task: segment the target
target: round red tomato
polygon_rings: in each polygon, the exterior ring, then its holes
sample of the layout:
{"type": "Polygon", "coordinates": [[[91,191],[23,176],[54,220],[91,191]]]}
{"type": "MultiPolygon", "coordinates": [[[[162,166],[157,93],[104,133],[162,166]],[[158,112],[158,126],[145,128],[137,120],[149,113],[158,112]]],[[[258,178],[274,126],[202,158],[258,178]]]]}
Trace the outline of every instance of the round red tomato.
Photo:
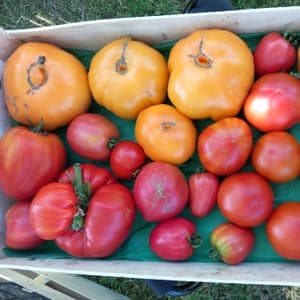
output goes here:
{"type": "Polygon", "coordinates": [[[237,225],[244,227],[253,227],[261,224],[269,218],[273,209],[274,197],[272,189],[268,182],[259,175],[251,172],[242,172],[240,173],[236,173],[225,178],[223,182],[221,183],[218,191],[217,200],[218,205],[221,212],[226,218],[237,225]]]}
{"type": "Polygon", "coordinates": [[[266,74],[258,79],[254,84],[245,101],[244,108],[245,117],[251,124],[259,130],[264,132],[285,130],[293,126],[300,121],[300,80],[289,74],[283,73],[266,74]]]}
{"type": "Polygon", "coordinates": [[[154,221],[152,222],[162,221],[174,217],[182,211],[188,201],[188,184],[183,174],[178,167],[168,163],[162,162],[150,162],[144,166],[136,178],[134,183],[133,192],[136,204],[142,215],[146,221],[154,221]]]}
{"type": "Polygon", "coordinates": [[[109,144],[112,139],[119,139],[120,135],[119,131],[115,124],[105,116],[93,113],[83,113],[74,119],[69,125],[67,129],[66,136],[68,142],[72,150],[84,158],[93,160],[97,160],[101,161],[108,160],[110,155],[111,151],[109,144]]]}
{"type": "Polygon", "coordinates": [[[290,71],[295,63],[296,61],[296,50],[292,44],[282,35],[278,32],[270,32],[263,37],[259,42],[254,52],[255,71],[257,76],[261,76],[269,73],[282,72],[290,71]]]}
{"type": "Polygon", "coordinates": [[[135,177],[142,166],[146,163],[147,159],[143,149],[140,145],[132,141],[127,140],[119,142],[116,146],[113,147],[110,158],[110,165],[113,172],[118,178],[123,179],[131,179],[135,177]]]}
{"type": "Polygon", "coordinates": [[[231,265],[238,264],[245,260],[253,249],[255,242],[255,236],[252,230],[248,228],[244,228],[231,223],[223,223],[214,228],[210,235],[210,241],[213,248],[210,253],[211,259],[216,257],[220,259],[224,262],[231,265]]]}
{"type": "Polygon", "coordinates": [[[270,181],[278,183],[287,182],[296,178],[300,173],[300,146],[295,137],[288,133],[283,131],[276,131],[267,133],[260,137],[254,146],[252,154],[252,164],[257,173],[263,176],[270,181]]]}
{"type": "Polygon", "coordinates": [[[111,255],[125,240],[129,234],[135,217],[135,207],[132,194],[128,188],[118,183],[114,183],[106,184],[100,187],[93,193],[92,189],[88,188],[89,184],[83,182],[78,174],[82,172],[75,167],[76,179],[73,184],[62,182],[58,182],[49,184],[40,189],[32,201],[30,209],[30,221],[37,234],[44,239],[51,240],[55,240],[56,244],[72,256],[81,257],[103,257],[111,255]]]}
{"type": "Polygon", "coordinates": [[[266,231],[268,239],[271,244],[277,253],[283,257],[287,259],[294,260],[300,260],[300,238],[299,240],[300,232],[300,202],[286,202],[279,205],[274,211],[268,221],[266,225],[266,231]]]}
{"type": "Polygon", "coordinates": [[[40,245],[45,241],[39,237],[34,230],[30,224],[29,219],[30,201],[23,201],[14,204],[8,209],[5,215],[6,229],[6,239],[5,243],[7,247],[14,249],[22,250],[31,249],[40,245]]]}
{"type": "Polygon", "coordinates": [[[52,133],[34,132],[23,126],[17,126],[11,128],[4,134],[0,140],[0,187],[8,196],[17,200],[30,200],[41,187],[50,182],[56,181],[61,171],[65,168],[66,160],[66,152],[63,143],[57,135],[52,133]]]}
{"type": "Polygon", "coordinates": [[[201,173],[196,173],[190,176],[188,181],[189,189],[189,204],[191,212],[194,216],[199,217],[204,217],[210,212],[217,202],[217,194],[220,183],[219,178],[215,175],[211,173],[207,172],[201,173]]]}
{"type": "Polygon", "coordinates": [[[248,124],[240,118],[232,117],[234,118],[225,118],[206,127],[200,134],[198,138],[198,152],[199,160],[207,171],[217,175],[226,175],[234,173],[243,167],[247,160],[252,147],[252,133],[248,124]]]}
{"type": "Polygon", "coordinates": [[[186,260],[192,256],[196,247],[200,246],[201,239],[196,233],[196,228],[195,224],[191,221],[185,218],[178,217],[172,219],[166,220],[156,225],[152,230],[149,237],[149,244],[152,251],[159,257],[166,260],[179,261],[186,260]]]}

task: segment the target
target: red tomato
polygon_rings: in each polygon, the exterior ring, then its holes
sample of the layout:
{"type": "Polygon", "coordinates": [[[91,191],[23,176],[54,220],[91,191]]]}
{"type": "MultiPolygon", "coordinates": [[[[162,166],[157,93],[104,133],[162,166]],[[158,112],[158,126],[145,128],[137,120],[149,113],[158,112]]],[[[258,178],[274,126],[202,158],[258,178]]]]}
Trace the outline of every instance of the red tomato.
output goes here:
{"type": "Polygon", "coordinates": [[[191,212],[194,216],[199,217],[204,217],[210,212],[217,202],[217,194],[220,183],[219,178],[215,175],[208,172],[202,173],[196,173],[191,176],[188,181],[189,187],[189,203],[191,212]]]}
{"type": "Polygon", "coordinates": [[[198,138],[198,152],[199,160],[207,171],[217,175],[226,175],[234,173],[243,167],[246,162],[252,147],[252,133],[248,124],[240,118],[232,117],[234,118],[224,118],[206,127],[200,134],[198,138]]]}
{"type": "Polygon", "coordinates": [[[288,133],[283,131],[276,131],[267,133],[260,137],[253,148],[252,157],[252,164],[257,173],[258,173],[270,181],[278,183],[287,182],[296,178],[300,173],[300,146],[295,137],[288,133]]]}
{"type": "Polygon", "coordinates": [[[300,121],[300,80],[289,74],[283,73],[266,74],[258,79],[254,84],[245,101],[244,108],[245,117],[251,124],[259,130],[264,132],[285,130],[293,126],[300,121]]]}
{"type": "Polygon", "coordinates": [[[57,135],[50,133],[34,132],[23,126],[17,126],[9,129],[0,140],[0,187],[8,196],[17,200],[30,200],[33,196],[41,187],[50,182],[56,181],[61,171],[65,168],[66,160],[66,152],[63,143],[57,135]]]}
{"type": "Polygon", "coordinates": [[[149,240],[149,244],[152,251],[159,257],[166,260],[179,261],[186,260],[192,256],[196,247],[200,246],[200,237],[196,235],[196,227],[194,223],[187,219],[179,217],[167,220],[166,220],[156,225],[152,230],[150,234],[149,240]]]}
{"type": "Polygon", "coordinates": [[[210,252],[212,259],[216,256],[224,262],[231,265],[238,264],[245,260],[253,249],[255,242],[255,236],[252,230],[248,228],[244,228],[231,223],[224,223],[219,225],[211,232],[210,237],[210,242],[214,249],[210,252]]]}
{"type": "MultiPolygon", "coordinates": [[[[87,163],[85,164],[80,164],[81,171],[82,177],[83,182],[89,185],[91,189],[91,193],[93,193],[98,190],[101,186],[108,184],[115,183],[117,183],[117,181],[107,169],[100,167],[97,166],[92,164],[87,163]]],[[[58,181],[61,182],[69,183],[73,184],[76,179],[75,169],[75,165],[73,165],[62,172],[59,177],[58,181]]]]}
{"type": "Polygon", "coordinates": [[[109,142],[113,139],[119,139],[120,135],[119,131],[115,124],[105,116],[93,113],[83,113],[74,119],[69,125],[67,129],[66,136],[68,142],[72,150],[84,158],[93,160],[97,160],[101,161],[108,160],[110,156],[111,150],[109,146],[109,142]]]}
{"type": "Polygon", "coordinates": [[[300,202],[286,202],[279,205],[274,211],[268,221],[266,225],[266,231],[268,239],[275,250],[278,254],[287,259],[294,260],[300,260],[300,202]]]}
{"type": "Polygon", "coordinates": [[[290,71],[295,63],[296,61],[296,50],[290,42],[283,36],[277,32],[270,32],[263,37],[259,42],[254,52],[255,71],[257,76],[261,76],[269,73],[282,72],[290,71]]]}
{"type": "Polygon", "coordinates": [[[273,209],[274,197],[272,189],[268,182],[259,175],[251,172],[242,172],[240,173],[236,173],[227,177],[220,185],[217,197],[217,203],[222,214],[229,220],[237,225],[244,227],[253,227],[261,224],[269,218],[273,209]]]}
{"type": "Polygon", "coordinates": [[[183,174],[178,167],[168,163],[162,162],[150,162],[144,166],[136,178],[134,183],[133,192],[136,204],[142,215],[146,221],[155,221],[153,222],[162,221],[174,217],[183,210],[188,201],[188,184],[183,174]]]}
{"type": "Polygon", "coordinates": [[[147,158],[142,147],[138,143],[131,141],[127,140],[125,141],[120,141],[117,145],[113,147],[110,158],[110,165],[113,172],[118,178],[123,179],[131,179],[135,177],[140,169],[146,162],[147,158]]]}
{"type": "Polygon", "coordinates": [[[135,208],[132,194],[128,188],[118,183],[113,183],[104,185],[97,189],[94,193],[90,194],[91,190],[86,187],[80,179],[78,168],[75,169],[76,177],[75,186],[69,183],[59,182],[49,184],[40,189],[32,201],[30,209],[30,221],[37,234],[44,239],[55,240],[58,246],[73,256],[80,257],[103,257],[111,255],[124,241],[127,237],[132,226],[135,216],[135,208]]]}
{"type": "Polygon", "coordinates": [[[44,242],[36,233],[30,224],[29,219],[29,212],[31,201],[23,201],[14,204],[8,209],[5,215],[6,229],[6,241],[5,243],[7,247],[14,249],[23,250],[30,249],[36,247],[40,245],[44,242]]]}

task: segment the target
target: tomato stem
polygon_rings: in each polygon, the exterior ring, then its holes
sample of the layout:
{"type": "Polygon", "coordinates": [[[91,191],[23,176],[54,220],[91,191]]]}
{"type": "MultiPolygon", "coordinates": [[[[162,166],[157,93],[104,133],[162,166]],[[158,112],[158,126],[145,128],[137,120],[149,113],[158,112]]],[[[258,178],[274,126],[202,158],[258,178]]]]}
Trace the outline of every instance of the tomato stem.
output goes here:
{"type": "Polygon", "coordinates": [[[82,174],[80,165],[81,164],[77,163],[74,166],[74,170],[75,176],[73,182],[74,189],[78,200],[79,205],[78,206],[78,210],[73,219],[72,225],[72,229],[74,230],[78,230],[82,228],[84,223],[84,217],[87,210],[88,204],[89,199],[91,194],[91,188],[89,184],[83,182],[82,174]]]}
{"type": "Polygon", "coordinates": [[[298,46],[300,41],[299,36],[298,34],[291,32],[288,31],[283,33],[283,37],[293,46],[296,47],[298,46]]]}
{"type": "Polygon", "coordinates": [[[128,71],[128,67],[125,55],[126,50],[128,46],[128,38],[126,38],[123,43],[122,53],[120,59],[119,58],[115,64],[115,68],[116,72],[120,73],[122,75],[126,74],[128,71]]]}
{"type": "Polygon", "coordinates": [[[219,261],[223,260],[221,258],[221,256],[217,249],[213,248],[210,248],[208,254],[210,255],[208,255],[211,260],[215,261],[219,261]]]}
{"type": "Polygon", "coordinates": [[[193,248],[199,248],[203,243],[203,238],[199,235],[195,233],[190,236],[188,236],[188,240],[190,244],[193,248]]]}
{"type": "Polygon", "coordinates": [[[204,53],[202,49],[203,47],[203,43],[204,41],[202,36],[200,43],[199,44],[199,52],[195,55],[189,55],[189,57],[192,57],[194,61],[195,64],[200,67],[205,68],[209,68],[212,66],[213,62],[214,61],[210,58],[204,53]]]}
{"type": "Polygon", "coordinates": [[[117,144],[121,142],[123,140],[120,138],[110,138],[107,144],[108,149],[110,149],[110,150],[114,148],[117,144]]]}
{"type": "Polygon", "coordinates": [[[32,126],[30,126],[31,131],[35,133],[37,133],[43,135],[47,135],[47,131],[43,131],[42,129],[44,125],[43,121],[42,117],[38,125],[36,126],[35,127],[32,123],[32,126]]]}

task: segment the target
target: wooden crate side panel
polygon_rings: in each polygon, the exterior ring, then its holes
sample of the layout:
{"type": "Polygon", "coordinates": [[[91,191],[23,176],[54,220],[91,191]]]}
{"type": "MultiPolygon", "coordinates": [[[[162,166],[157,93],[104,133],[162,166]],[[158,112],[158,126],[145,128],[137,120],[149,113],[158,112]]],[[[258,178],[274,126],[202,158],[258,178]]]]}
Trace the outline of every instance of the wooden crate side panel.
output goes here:
{"type": "MultiPolygon", "coordinates": [[[[42,40],[54,43],[62,47],[79,48],[93,50],[99,49],[102,46],[113,39],[123,36],[131,36],[137,39],[142,40],[153,45],[163,42],[176,40],[185,36],[192,31],[201,28],[221,28],[231,30],[238,33],[257,32],[276,30],[300,30],[300,7],[285,7],[283,8],[274,8],[258,9],[238,10],[218,12],[171,15],[101,20],[74,23],[62,25],[21,30],[9,30],[6,32],[11,39],[11,43],[16,41],[42,40]]],[[[9,52],[3,53],[3,49],[0,53],[0,58],[6,57],[9,52]]]]}

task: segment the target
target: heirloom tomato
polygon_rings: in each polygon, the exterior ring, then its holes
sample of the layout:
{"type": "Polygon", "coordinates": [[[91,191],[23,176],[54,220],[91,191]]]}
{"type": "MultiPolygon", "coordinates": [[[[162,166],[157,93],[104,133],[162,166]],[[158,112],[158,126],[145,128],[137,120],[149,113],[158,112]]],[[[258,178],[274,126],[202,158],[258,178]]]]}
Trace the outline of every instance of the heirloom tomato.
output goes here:
{"type": "Polygon", "coordinates": [[[220,185],[217,197],[217,201],[220,211],[228,220],[237,225],[244,227],[252,227],[260,225],[269,218],[273,210],[274,196],[271,186],[269,184],[264,178],[257,174],[252,172],[243,172],[239,173],[236,173],[225,178],[220,185]]]}
{"type": "Polygon", "coordinates": [[[128,119],[135,119],[140,111],[151,105],[164,102],[166,98],[168,77],[167,63],[161,53],[145,43],[127,37],[112,41],[99,50],[92,59],[88,75],[90,85],[93,96],[96,102],[115,114],[121,118],[128,119]]]}
{"type": "Polygon", "coordinates": [[[32,126],[36,126],[42,121],[44,130],[52,130],[67,124],[76,116],[88,110],[91,103],[91,95],[88,82],[87,72],[84,66],[76,57],[52,44],[37,42],[27,42],[18,47],[8,59],[6,62],[3,73],[3,86],[6,104],[12,118],[25,125],[32,126]]]}
{"type": "Polygon", "coordinates": [[[17,126],[8,129],[0,139],[0,186],[6,195],[17,200],[29,200],[41,187],[50,182],[56,181],[59,175],[65,167],[66,161],[66,152],[63,143],[55,133],[35,132],[23,126],[17,126]]]}
{"type": "Polygon", "coordinates": [[[244,120],[234,117],[232,118],[225,118],[209,125],[202,131],[200,133],[198,139],[198,152],[199,160],[207,171],[217,175],[229,175],[241,169],[245,164],[250,154],[252,148],[253,142],[252,132],[248,124],[244,120]]]}
{"type": "Polygon", "coordinates": [[[57,245],[72,256],[81,257],[105,257],[110,255],[119,248],[128,236],[134,221],[135,215],[135,207],[133,197],[131,191],[126,187],[118,183],[110,183],[100,178],[103,184],[95,192],[89,187],[89,182],[83,182],[81,170],[79,165],[75,165],[75,179],[73,183],[61,182],[51,183],[40,189],[33,199],[30,208],[30,221],[37,234],[42,238],[49,240],[54,240],[57,245]]]}
{"type": "Polygon", "coordinates": [[[87,159],[103,161],[109,159],[111,153],[110,142],[114,142],[115,139],[119,139],[120,135],[119,131],[116,125],[110,120],[105,116],[93,113],[84,113],[75,118],[69,125],[67,129],[66,136],[68,142],[71,148],[74,152],[87,159]]]}
{"type": "Polygon", "coordinates": [[[249,255],[253,248],[255,243],[255,236],[252,230],[248,228],[244,228],[231,223],[222,223],[213,229],[210,235],[210,242],[213,247],[210,253],[210,258],[216,258],[220,259],[227,264],[233,265],[238,264],[245,260],[249,255]]]}
{"type": "Polygon", "coordinates": [[[296,50],[294,47],[286,37],[278,32],[270,32],[263,37],[259,42],[254,52],[255,71],[257,76],[261,76],[270,73],[282,72],[286,72],[291,70],[296,61],[296,50]]]}
{"type": "Polygon", "coordinates": [[[155,226],[152,230],[149,237],[149,244],[152,251],[159,257],[166,260],[176,261],[180,261],[185,260],[191,257],[194,253],[194,249],[200,246],[201,242],[201,238],[197,235],[196,230],[195,224],[191,221],[185,218],[179,217],[163,221],[155,226]]]}
{"type": "Polygon", "coordinates": [[[223,118],[236,116],[241,110],[245,98],[254,80],[254,61],[252,53],[250,49],[244,41],[234,33],[225,30],[213,29],[205,29],[195,31],[185,38],[178,41],[171,50],[168,62],[168,66],[170,73],[170,77],[168,85],[168,95],[170,100],[178,110],[187,116],[193,119],[203,119],[210,118],[214,120],[218,120],[223,118]]]}
{"type": "Polygon", "coordinates": [[[133,192],[137,207],[146,221],[154,221],[152,222],[162,221],[174,217],[183,210],[188,201],[188,184],[183,174],[178,167],[168,163],[162,162],[150,162],[144,166],[137,176],[134,183],[133,192]]]}
{"type": "Polygon", "coordinates": [[[293,126],[300,121],[300,80],[289,74],[285,73],[274,73],[272,74],[268,74],[261,77],[255,82],[245,101],[244,110],[245,116],[249,123],[251,124],[259,130],[264,132],[285,130],[293,126]]]}
{"type": "Polygon", "coordinates": [[[296,178],[300,173],[300,146],[296,138],[290,134],[284,131],[275,131],[266,133],[258,139],[253,149],[251,158],[253,167],[254,167],[255,171],[270,181],[278,183],[287,182],[296,178]]]}
{"type": "Polygon", "coordinates": [[[287,259],[294,260],[300,260],[300,238],[299,240],[300,232],[300,202],[286,202],[277,206],[276,208],[267,222],[266,227],[266,231],[268,239],[272,246],[278,254],[287,259]]]}
{"type": "Polygon", "coordinates": [[[220,183],[219,177],[214,174],[207,172],[199,173],[192,174],[189,178],[188,182],[189,186],[189,202],[190,210],[193,215],[197,217],[204,217],[210,212],[217,202],[217,194],[220,183]]]}
{"type": "Polygon", "coordinates": [[[110,158],[110,164],[112,171],[118,178],[128,180],[134,178],[137,174],[141,168],[146,162],[147,158],[142,147],[134,141],[125,140],[118,143],[113,147],[110,158]]]}
{"type": "Polygon", "coordinates": [[[21,250],[31,249],[40,245],[44,242],[36,233],[32,227],[29,220],[30,201],[22,201],[14,204],[8,209],[5,215],[6,231],[6,238],[5,245],[10,248],[14,249],[21,250]]]}
{"type": "Polygon", "coordinates": [[[193,155],[196,147],[197,131],[195,126],[190,119],[178,111],[173,106],[165,104],[160,104],[151,106],[145,109],[138,115],[135,126],[135,136],[137,141],[143,148],[146,155],[153,161],[162,161],[178,165],[185,162],[193,155]]]}

